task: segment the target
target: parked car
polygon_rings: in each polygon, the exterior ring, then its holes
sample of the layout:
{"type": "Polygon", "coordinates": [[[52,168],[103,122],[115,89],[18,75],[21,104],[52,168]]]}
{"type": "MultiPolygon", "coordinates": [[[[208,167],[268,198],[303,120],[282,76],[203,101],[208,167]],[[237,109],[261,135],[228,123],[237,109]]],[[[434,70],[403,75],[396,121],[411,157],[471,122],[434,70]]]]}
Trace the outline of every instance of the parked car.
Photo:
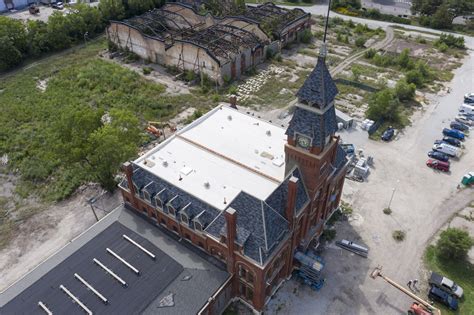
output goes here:
{"type": "Polygon", "coordinates": [[[441,152],[435,151],[430,151],[429,150],[428,155],[430,158],[445,162],[448,162],[449,160],[449,156],[446,154],[441,152]]]}
{"type": "Polygon", "coordinates": [[[445,172],[449,172],[450,167],[450,163],[432,159],[428,159],[426,163],[427,166],[431,168],[445,172]]]}
{"type": "Polygon", "coordinates": [[[453,310],[457,310],[458,306],[458,301],[456,297],[451,295],[448,293],[435,286],[432,286],[429,291],[428,296],[431,300],[440,302],[448,307],[453,310]]]}
{"type": "MultiPolygon", "coordinates": [[[[468,126],[472,126],[474,125],[474,121],[470,119],[469,118],[469,117],[462,115],[458,115],[455,119],[455,121],[462,123],[468,126]]],[[[474,117],[470,116],[473,118],[474,118],[474,117]]]]}
{"type": "Polygon", "coordinates": [[[453,129],[459,130],[464,132],[469,130],[469,126],[466,125],[462,123],[455,121],[454,121],[450,123],[450,128],[453,129]]]}
{"type": "Polygon", "coordinates": [[[432,149],[436,151],[444,153],[451,157],[459,157],[460,155],[460,149],[456,147],[445,143],[440,143],[442,144],[434,144],[432,149]]]}
{"type": "Polygon", "coordinates": [[[389,141],[393,138],[395,131],[395,129],[391,127],[388,127],[383,133],[381,137],[382,140],[385,141],[389,141]]]}
{"type": "Polygon", "coordinates": [[[462,298],[463,294],[463,289],[459,286],[453,281],[435,272],[432,272],[428,282],[430,286],[435,286],[443,290],[451,295],[453,295],[458,298],[462,298]]]}
{"type": "Polygon", "coordinates": [[[441,140],[435,140],[434,144],[437,144],[446,143],[453,146],[460,147],[462,146],[462,143],[457,139],[449,137],[443,137],[443,139],[441,140]]]}
{"type": "Polygon", "coordinates": [[[470,115],[474,115],[474,103],[465,103],[460,106],[459,111],[461,113],[470,115]]]}
{"type": "Polygon", "coordinates": [[[474,104],[474,93],[468,93],[464,95],[464,102],[468,104],[474,104]]]}
{"type": "Polygon", "coordinates": [[[462,132],[458,130],[445,128],[443,130],[443,135],[447,136],[461,140],[464,140],[465,136],[466,135],[462,132]]]}
{"type": "Polygon", "coordinates": [[[64,4],[61,2],[56,2],[51,5],[51,6],[53,9],[62,10],[64,9],[64,4]]]}

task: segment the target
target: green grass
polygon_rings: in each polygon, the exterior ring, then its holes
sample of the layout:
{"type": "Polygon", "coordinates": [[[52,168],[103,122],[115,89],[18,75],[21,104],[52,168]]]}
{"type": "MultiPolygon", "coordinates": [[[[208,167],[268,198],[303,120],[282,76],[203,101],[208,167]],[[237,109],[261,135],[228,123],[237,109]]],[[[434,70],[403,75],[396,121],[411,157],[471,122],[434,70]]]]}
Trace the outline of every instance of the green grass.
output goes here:
{"type": "MultiPolygon", "coordinates": [[[[140,127],[144,127],[147,121],[165,121],[187,107],[197,107],[204,110],[218,104],[210,93],[203,93],[198,89],[189,94],[176,96],[165,95],[165,86],[146,79],[140,74],[107,60],[98,58],[98,53],[106,48],[106,40],[102,38],[92,42],[85,47],[38,62],[0,80],[0,152],[0,156],[8,153],[10,169],[19,170],[22,177],[16,190],[23,198],[33,192],[48,200],[61,200],[72,194],[79,185],[92,180],[94,171],[85,169],[76,163],[69,163],[60,152],[53,150],[60,145],[57,135],[62,115],[72,110],[83,109],[90,112],[106,112],[112,109],[121,109],[129,111],[139,119],[140,127]],[[38,80],[49,79],[47,89],[43,92],[37,88],[38,80]]],[[[81,154],[81,148],[77,148],[77,154],[81,154]]]]}
{"type": "Polygon", "coordinates": [[[436,254],[436,247],[430,244],[425,253],[424,259],[427,269],[437,272],[447,277],[455,282],[463,288],[464,292],[464,297],[459,305],[460,307],[458,311],[454,312],[437,303],[436,306],[440,308],[443,314],[465,314],[467,315],[474,314],[474,265],[466,261],[457,261],[451,260],[447,261],[440,259],[436,254]]]}

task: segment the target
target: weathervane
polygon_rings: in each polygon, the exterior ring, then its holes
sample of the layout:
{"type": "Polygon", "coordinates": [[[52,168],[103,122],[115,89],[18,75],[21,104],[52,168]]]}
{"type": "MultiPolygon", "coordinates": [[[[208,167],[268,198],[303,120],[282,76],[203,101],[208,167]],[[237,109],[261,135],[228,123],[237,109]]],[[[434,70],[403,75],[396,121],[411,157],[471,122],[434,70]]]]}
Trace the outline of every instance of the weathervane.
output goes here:
{"type": "Polygon", "coordinates": [[[326,16],[324,33],[323,37],[323,41],[322,45],[320,49],[320,54],[319,52],[320,57],[325,58],[327,54],[326,40],[328,28],[329,21],[329,17],[331,4],[331,0],[329,0],[328,7],[327,16],[326,16]]]}

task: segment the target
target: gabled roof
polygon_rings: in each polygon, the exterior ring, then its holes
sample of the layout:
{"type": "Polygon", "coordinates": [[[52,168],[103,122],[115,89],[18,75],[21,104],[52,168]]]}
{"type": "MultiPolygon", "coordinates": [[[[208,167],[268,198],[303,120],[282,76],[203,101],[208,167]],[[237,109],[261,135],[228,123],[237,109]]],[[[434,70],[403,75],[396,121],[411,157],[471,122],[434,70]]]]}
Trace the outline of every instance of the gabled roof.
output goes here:
{"type": "Polygon", "coordinates": [[[298,168],[295,168],[291,174],[287,176],[285,180],[265,201],[268,205],[277,211],[286,218],[286,214],[285,211],[287,203],[288,198],[288,183],[291,176],[294,176],[299,179],[297,186],[297,193],[294,210],[294,214],[296,215],[300,213],[309,200],[309,198],[300,172],[298,168]]]}
{"type": "MultiPolygon", "coordinates": [[[[259,264],[263,265],[276,247],[279,242],[288,231],[288,221],[278,212],[263,201],[256,198],[242,191],[232,202],[229,206],[237,211],[237,238],[236,243],[243,246],[243,251],[245,255],[251,258],[259,264]]],[[[218,238],[222,235],[226,235],[227,229],[224,214],[220,214],[209,226],[205,231],[218,238]]]]}
{"type": "Polygon", "coordinates": [[[337,130],[337,124],[334,106],[322,114],[322,115],[312,111],[307,110],[297,106],[285,134],[291,137],[295,137],[295,132],[312,138],[312,146],[323,146],[326,136],[333,135],[337,130]]]}
{"type": "Polygon", "coordinates": [[[338,92],[338,90],[325,63],[325,58],[319,57],[316,66],[305,81],[303,85],[297,93],[298,98],[301,103],[321,109],[323,109],[334,100],[338,92]]]}

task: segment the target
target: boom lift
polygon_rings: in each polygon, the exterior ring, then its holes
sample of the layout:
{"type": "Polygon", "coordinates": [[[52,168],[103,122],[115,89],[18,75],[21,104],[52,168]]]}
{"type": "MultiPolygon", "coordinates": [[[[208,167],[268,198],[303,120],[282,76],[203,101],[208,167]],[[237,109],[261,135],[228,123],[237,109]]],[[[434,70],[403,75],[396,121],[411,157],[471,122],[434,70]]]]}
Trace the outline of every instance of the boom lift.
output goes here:
{"type": "Polygon", "coordinates": [[[380,277],[397,289],[409,296],[415,300],[408,311],[409,314],[424,315],[430,314],[441,315],[441,311],[419,297],[394,281],[387,277],[382,274],[382,267],[376,267],[369,277],[375,279],[378,277],[380,277]]]}

